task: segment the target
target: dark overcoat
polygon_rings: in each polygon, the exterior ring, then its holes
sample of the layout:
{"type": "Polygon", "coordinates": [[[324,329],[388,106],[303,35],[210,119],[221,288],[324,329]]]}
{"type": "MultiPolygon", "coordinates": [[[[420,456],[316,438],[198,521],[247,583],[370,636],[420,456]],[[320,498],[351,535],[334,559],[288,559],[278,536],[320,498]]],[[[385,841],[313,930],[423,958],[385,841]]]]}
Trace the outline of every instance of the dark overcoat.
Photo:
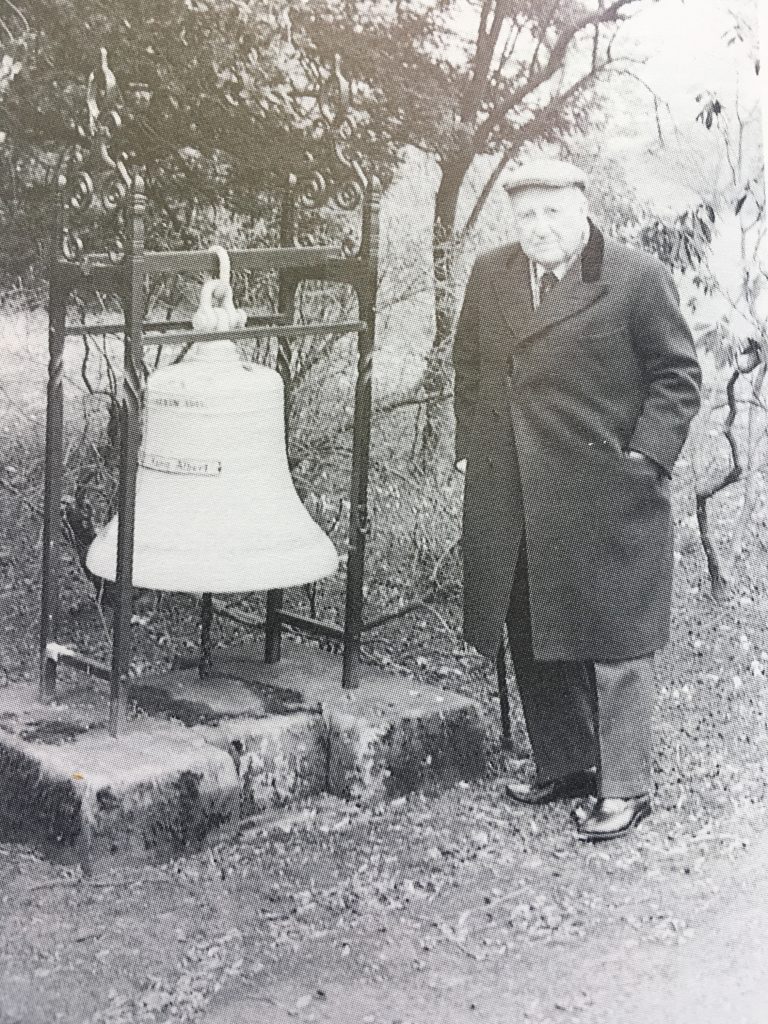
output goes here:
{"type": "Polygon", "coordinates": [[[465,639],[491,658],[500,646],[523,529],[527,548],[534,657],[540,660],[620,660],[647,656],[668,641],[673,567],[673,544],[669,478],[699,404],[702,374],[670,272],[653,256],[606,239],[591,223],[588,245],[563,279],[534,310],[527,257],[516,243],[480,255],[471,272],[456,330],[453,352],[455,373],[456,460],[467,459],[463,524],[465,639]],[[628,458],[626,449],[637,449],[654,461],[628,458]]]}

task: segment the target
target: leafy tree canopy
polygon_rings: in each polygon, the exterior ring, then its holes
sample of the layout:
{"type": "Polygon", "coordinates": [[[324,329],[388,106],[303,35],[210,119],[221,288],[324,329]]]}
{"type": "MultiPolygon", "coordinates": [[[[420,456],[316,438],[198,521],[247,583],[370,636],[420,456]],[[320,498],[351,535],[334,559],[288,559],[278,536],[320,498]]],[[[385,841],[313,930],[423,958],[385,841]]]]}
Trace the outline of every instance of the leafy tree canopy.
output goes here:
{"type": "Polygon", "coordinates": [[[311,116],[318,75],[327,78],[338,53],[341,73],[351,86],[356,110],[343,143],[347,152],[370,161],[385,180],[406,143],[436,154],[453,193],[477,153],[516,151],[520,142],[574,129],[587,99],[581,87],[554,103],[570,80],[586,82],[603,64],[610,31],[638,4],[632,0],[569,0],[547,4],[529,0],[292,0],[121,0],[15,0],[29,27],[25,53],[5,91],[0,118],[6,157],[0,193],[8,220],[17,224],[17,243],[47,234],[41,215],[83,112],[85,84],[104,46],[128,106],[135,112],[124,124],[126,146],[148,170],[150,197],[164,210],[166,222],[183,224],[180,208],[193,203],[223,203],[236,212],[255,212],[255,194],[275,175],[300,167],[305,151],[311,150],[319,167],[331,163],[331,145],[311,116]],[[588,66],[580,69],[571,57],[579,40],[588,66]]]}

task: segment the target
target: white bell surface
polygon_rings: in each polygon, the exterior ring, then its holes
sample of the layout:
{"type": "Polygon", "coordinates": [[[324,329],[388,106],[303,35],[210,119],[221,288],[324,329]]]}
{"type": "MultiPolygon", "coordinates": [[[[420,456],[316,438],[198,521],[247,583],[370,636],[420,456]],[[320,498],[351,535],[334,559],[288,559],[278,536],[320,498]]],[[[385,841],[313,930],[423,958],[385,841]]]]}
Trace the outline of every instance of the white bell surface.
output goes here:
{"type": "MultiPolygon", "coordinates": [[[[243,366],[231,341],[195,345],[184,362],[155,371],[148,379],[137,483],[133,576],[134,585],[144,588],[195,593],[227,593],[285,588],[305,584],[334,573],[339,559],[333,544],[307,512],[293,486],[285,448],[283,380],[277,372],[261,365],[243,366]]],[[[87,555],[88,569],[101,578],[116,579],[117,515],[94,540],[87,555]]]]}

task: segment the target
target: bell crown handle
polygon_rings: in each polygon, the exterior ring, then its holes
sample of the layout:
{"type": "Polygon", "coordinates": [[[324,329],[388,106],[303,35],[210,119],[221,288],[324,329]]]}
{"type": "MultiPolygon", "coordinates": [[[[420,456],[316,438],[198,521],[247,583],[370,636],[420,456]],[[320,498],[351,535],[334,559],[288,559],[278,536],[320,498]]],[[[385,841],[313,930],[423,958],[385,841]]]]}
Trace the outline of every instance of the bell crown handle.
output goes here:
{"type": "Polygon", "coordinates": [[[246,326],[247,314],[245,310],[240,310],[235,307],[231,282],[231,267],[229,253],[222,245],[214,245],[208,250],[217,256],[219,263],[219,271],[218,282],[215,294],[216,299],[221,301],[229,322],[228,326],[232,329],[240,329],[246,326]]]}
{"type": "Polygon", "coordinates": [[[210,278],[202,284],[198,309],[193,318],[193,329],[200,331],[209,331],[225,329],[237,330],[245,327],[247,320],[247,311],[235,308],[232,287],[230,282],[231,268],[229,254],[222,245],[213,245],[208,251],[217,257],[219,268],[218,276],[210,278]]]}
{"type": "Polygon", "coordinates": [[[217,244],[210,247],[208,251],[217,256],[219,266],[218,281],[227,286],[231,286],[231,269],[230,258],[228,252],[223,246],[217,244]]]}

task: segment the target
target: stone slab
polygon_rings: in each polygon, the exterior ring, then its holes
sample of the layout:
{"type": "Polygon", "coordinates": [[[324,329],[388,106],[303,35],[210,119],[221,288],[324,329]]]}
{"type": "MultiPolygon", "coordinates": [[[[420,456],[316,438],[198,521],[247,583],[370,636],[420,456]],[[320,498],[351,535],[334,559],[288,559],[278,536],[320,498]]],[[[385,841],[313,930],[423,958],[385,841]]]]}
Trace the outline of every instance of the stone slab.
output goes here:
{"type": "Polygon", "coordinates": [[[243,817],[283,808],[297,801],[322,793],[327,787],[327,747],[323,720],[316,714],[297,713],[288,715],[275,715],[259,719],[245,719],[225,720],[214,726],[199,726],[193,730],[208,743],[228,753],[236,767],[240,784],[240,809],[243,817]]]}
{"type": "Polygon", "coordinates": [[[47,741],[52,743],[69,741],[94,729],[93,716],[87,708],[73,707],[65,700],[46,703],[38,699],[38,687],[24,682],[0,688],[0,737],[9,734],[24,739],[47,741]]]}
{"type": "Polygon", "coordinates": [[[225,668],[214,666],[211,677],[201,680],[197,668],[187,668],[143,676],[131,685],[130,698],[143,710],[150,714],[170,716],[188,725],[213,724],[219,720],[239,717],[256,718],[268,715],[278,715],[301,709],[303,705],[303,695],[288,687],[275,687],[263,684],[256,686],[228,674],[225,668]]]}
{"type": "Polygon", "coordinates": [[[478,711],[467,702],[467,707],[453,702],[447,709],[430,709],[423,707],[386,718],[376,715],[345,714],[336,709],[328,710],[329,740],[328,790],[336,795],[367,803],[398,796],[416,790],[436,791],[483,774],[487,761],[485,732],[478,711]]]}
{"type": "Polygon", "coordinates": [[[342,689],[340,657],[285,636],[281,662],[267,666],[257,646],[230,651],[216,659],[214,678],[200,682],[194,669],[141,678],[132,688],[148,715],[134,720],[117,740],[109,736],[103,723],[93,723],[76,703],[41,704],[32,688],[12,687],[0,692],[0,830],[35,844],[57,859],[78,860],[90,868],[126,862],[167,860],[234,834],[243,818],[277,811],[322,792],[369,803],[421,788],[436,790],[482,774],[486,766],[485,734],[479,705],[463,696],[372,666],[364,666],[359,689],[342,689]]]}
{"type": "Polygon", "coordinates": [[[147,674],[131,684],[130,699],[147,714],[170,716],[190,726],[198,724],[214,722],[224,717],[248,716],[253,718],[262,717],[268,713],[265,697],[248,688],[239,680],[220,677],[201,680],[196,669],[173,670],[162,674],[147,674]]]}
{"type": "Polygon", "coordinates": [[[423,788],[439,789],[482,774],[487,764],[486,737],[480,706],[467,697],[371,666],[363,666],[359,688],[345,691],[341,684],[341,658],[319,648],[283,638],[281,662],[265,665],[256,644],[222,656],[217,669],[254,687],[284,688],[300,694],[305,707],[319,709],[325,722],[328,750],[328,789],[332,794],[369,802],[423,788]]]}
{"type": "Polygon", "coordinates": [[[0,732],[0,823],[16,837],[33,842],[56,860],[79,861],[87,870],[123,863],[167,860],[233,834],[239,823],[240,785],[235,765],[228,754],[181,728],[129,733],[116,739],[104,734],[83,736],[74,741],[58,744],[31,742],[0,732]]]}

